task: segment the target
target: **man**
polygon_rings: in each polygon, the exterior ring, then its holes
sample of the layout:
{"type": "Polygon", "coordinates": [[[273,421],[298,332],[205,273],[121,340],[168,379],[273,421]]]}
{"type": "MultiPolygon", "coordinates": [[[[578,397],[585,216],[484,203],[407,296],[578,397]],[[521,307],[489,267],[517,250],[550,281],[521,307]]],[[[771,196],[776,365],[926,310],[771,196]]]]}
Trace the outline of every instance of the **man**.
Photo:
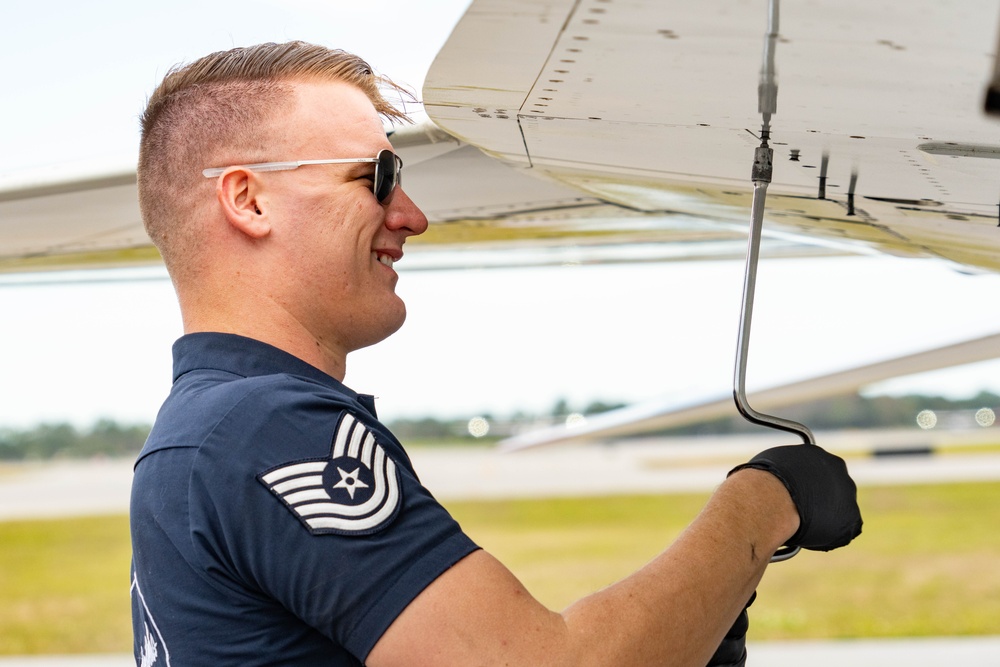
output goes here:
{"type": "MultiPolygon", "coordinates": [[[[824,550],[844,545],[861,531],[854,487],[841,461],[812,446],[772,449],[731,474],[688,530],[663,554],[628,578],[557,613],[540,606],[505,567],[474,544],[419,482],[401,445],[376,419],[373,400],[342,386],[348,353],[383,339],[401,327],[406,310],[394,291],[405,240],[426,230],[427,220],[398,184],[401,164],[393,154],[379,117],[402,118],[381,96],[378,85],[391,86],[356,56],[307,44],[263,45],[217,53],[169,73],[144,112],[138,176],[140,203],[147,230],[161,251],[177,292],[186,333],[174,346],[174,385],[136,465],[131,512],[133,539],[132,597],[136,660],[143,667],[163,665],[706,665],[752,595],[771,554],[786,542],[824,550]]],[[[743,626],[737,626],[735,655],[714,660],[741,662],[743,626]]]]}

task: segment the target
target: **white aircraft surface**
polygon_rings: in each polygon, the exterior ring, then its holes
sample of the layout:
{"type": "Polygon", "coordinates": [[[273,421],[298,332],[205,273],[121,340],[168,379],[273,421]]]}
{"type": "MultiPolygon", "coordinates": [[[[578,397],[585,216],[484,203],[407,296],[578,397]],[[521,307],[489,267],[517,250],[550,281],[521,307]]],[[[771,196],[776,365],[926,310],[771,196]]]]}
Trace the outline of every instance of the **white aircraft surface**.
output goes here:
{"type": "MultiPolygon", "coordinates": [[[[799,256],[876,252],[943,259],[968,272],[1000,270],[1000,124],[983,110],[997,104],[997,4],[981,0],[947,4],[932,0],[892,3],[882,0],[741,1],[707,0],[696,5],[660,0],[474,0],[440,52],[426,77],[422,102],[431,121],[396,130],[390,138],[406,164],[406,188],[432,221],[431,230],[411,244],[425,250],[422,267],[467,266],[469,255],[447,251],[476,247],[476,262],[492,266],[565,262],[695,260],[739,257],[745,254],[752,196],[751,165],[766,130],[775,165],[765,204],[764,256],[799,256]]],[[[158,257],[142,228],[135,196],[135,172],[30,173],[0,184],[0,270],[9,272],[157,263],[158,257]]],[[[768,407],[849,391],[883,378],[998,357],[998,336],[989,336],[763,391],[753,399],[768,407]]],[[[618,436],[720,415],[726,399],[714,396],[636,405],[574,429],[523,435],[506,443],[513,448],[559,441],[618,436]]]]}

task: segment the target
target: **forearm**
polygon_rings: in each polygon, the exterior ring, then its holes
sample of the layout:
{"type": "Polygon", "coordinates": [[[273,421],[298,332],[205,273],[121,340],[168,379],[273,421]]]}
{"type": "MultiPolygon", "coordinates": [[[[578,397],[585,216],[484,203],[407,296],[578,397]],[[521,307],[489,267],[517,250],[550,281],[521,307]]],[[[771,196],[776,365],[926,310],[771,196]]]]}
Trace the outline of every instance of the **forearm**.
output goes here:
{"type": "Polygon", "coordinates": [[[769,473],[746,469],[726,480],[699,516],[668,550],[627,579],[585,598],[558,615],[542,606],[501,563],[485,552],[474,552],[455,565],[417,597],[388,629],[365,663],[377,667],[440,667],[448,665],[522,665],[564,667],[600,665],[656,667],[675,665],[705,666],[723,635],[748,601],[771,555],[797,528],[797,513],[783,485],[769,473]]]}
{"type": "Polygon", "coordinates": [[[773,552],[797,529],[797,515],[785,488],[771,474],[750,470],[736,474],[722,485],[696,520],[665,552],[631,576],[570,606],[562,615],[567,629],[567,648],[573,656],[566,664],[591,665],[705,665],[725,633],[753,593],[773,552]]]}

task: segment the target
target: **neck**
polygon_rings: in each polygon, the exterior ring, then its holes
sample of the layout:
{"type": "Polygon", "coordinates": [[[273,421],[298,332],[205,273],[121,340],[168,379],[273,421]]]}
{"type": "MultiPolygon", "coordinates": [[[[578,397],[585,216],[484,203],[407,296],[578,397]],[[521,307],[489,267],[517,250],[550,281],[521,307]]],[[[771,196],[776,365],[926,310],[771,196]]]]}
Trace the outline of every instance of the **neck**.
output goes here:
{"type": "Polygon", "coordinates": [[[233,300],[207,303],[189,296],[180,298],[184,329],[184,333],[208,332],[229,333],[251,338],[266,343],[291,354],[342,382],[346,373],[346,351],[334,341],[315,336],[306,325],[272,301],[244,306],[233,300]]]}

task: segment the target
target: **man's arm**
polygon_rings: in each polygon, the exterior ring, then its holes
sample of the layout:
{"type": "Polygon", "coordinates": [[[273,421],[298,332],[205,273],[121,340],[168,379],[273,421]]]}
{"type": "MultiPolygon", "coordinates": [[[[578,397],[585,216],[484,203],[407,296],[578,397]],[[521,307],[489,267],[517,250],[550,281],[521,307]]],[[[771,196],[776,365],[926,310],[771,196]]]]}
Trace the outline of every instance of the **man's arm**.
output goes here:
{"type": "Polygon", "coordinates": [[[720,487],[698,517],[668,549],[631,576],[570,606],[560,615],[541,606],[500,562],[481,550],[470,555],[448,570],[411,602],[375,645],[366,662],[371,667],[501,665],[531,666],[638,665],[649,667],[684,665],[703,667],[754,591],[773,552],[798,530],[800,516],[783,483],[770,473],[751,468],[734,473],[720,487]]]}

